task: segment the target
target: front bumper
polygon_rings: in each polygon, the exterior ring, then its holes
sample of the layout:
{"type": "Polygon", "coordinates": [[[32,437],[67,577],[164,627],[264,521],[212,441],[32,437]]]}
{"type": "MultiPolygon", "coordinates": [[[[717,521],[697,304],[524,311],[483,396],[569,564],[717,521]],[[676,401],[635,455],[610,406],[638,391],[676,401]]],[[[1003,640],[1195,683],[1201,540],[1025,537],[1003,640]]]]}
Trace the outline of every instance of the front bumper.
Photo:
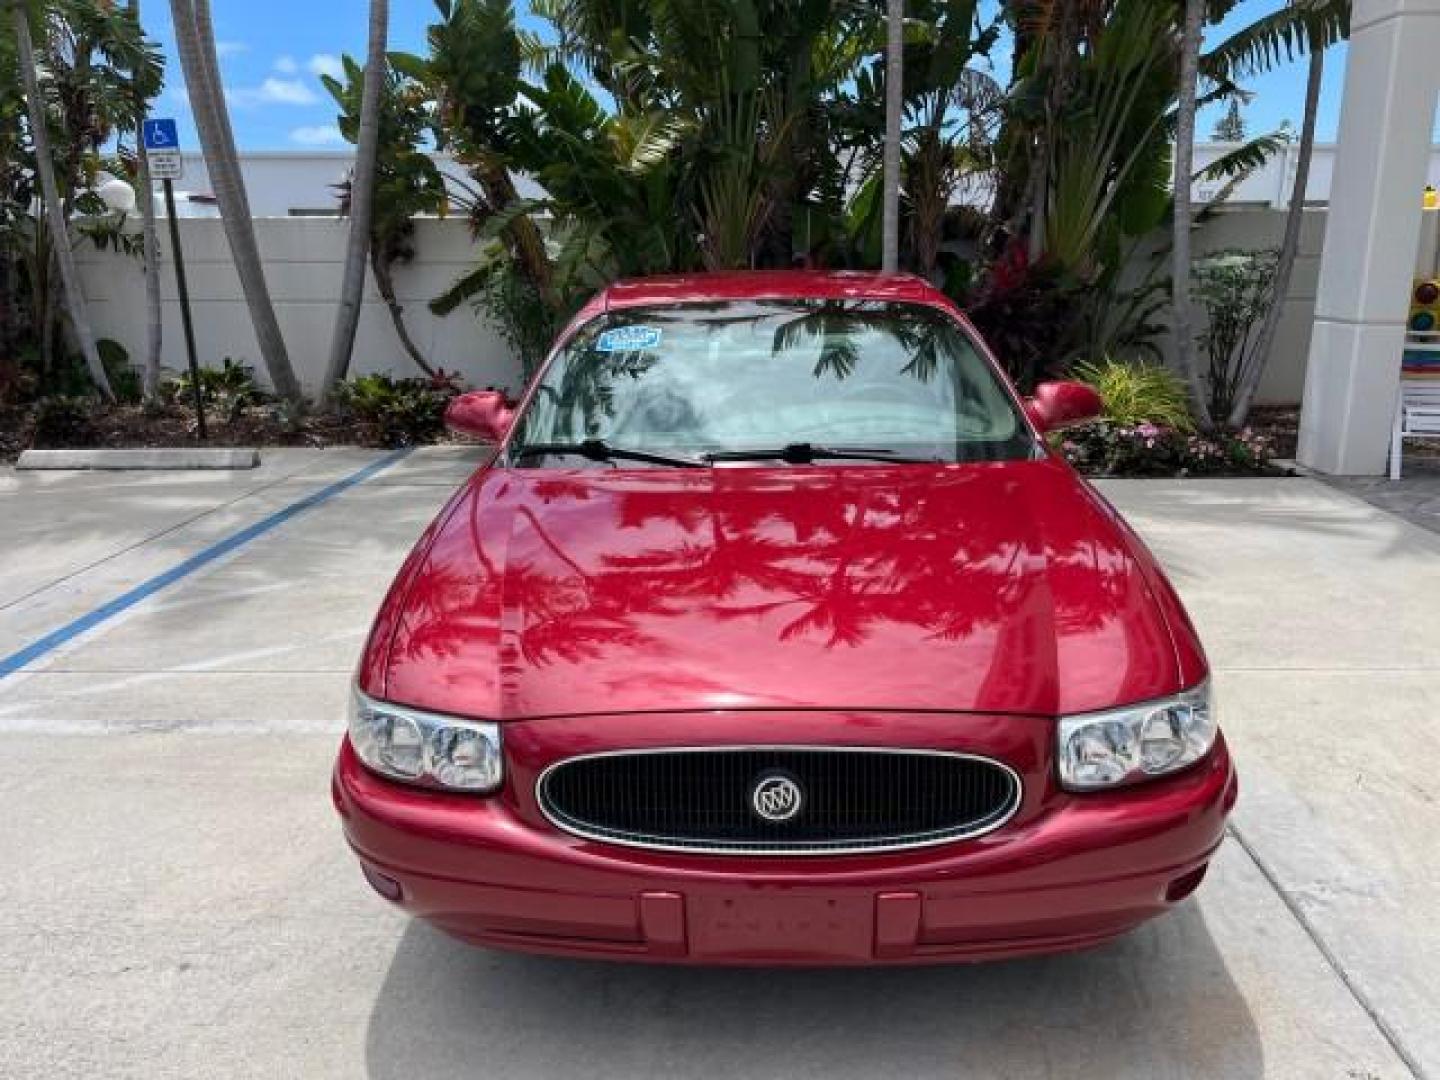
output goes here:
{"type": "Polygon", "coordinates": [[[908,963],[979,960],[1087,947],[1109,939],[1174,906],[1197,886],[1222,835],[1238,786],[1223,736],[1206,759],[1178,776],[1110,793],[1075,796],[1035,782],[1017,819],[984,838],[893,854],[798,858],[717,856],[643,851],[577,839],[533,818],[524,800],[527,770],[512,770],[506,797],[479,798],[413,789],[384,780],[363,767],[346,739],[334,770],[333,794],[346,834],[373,886],[409,912],[475,944],[563,955],[714,964],[798,965],[908,963]]]}

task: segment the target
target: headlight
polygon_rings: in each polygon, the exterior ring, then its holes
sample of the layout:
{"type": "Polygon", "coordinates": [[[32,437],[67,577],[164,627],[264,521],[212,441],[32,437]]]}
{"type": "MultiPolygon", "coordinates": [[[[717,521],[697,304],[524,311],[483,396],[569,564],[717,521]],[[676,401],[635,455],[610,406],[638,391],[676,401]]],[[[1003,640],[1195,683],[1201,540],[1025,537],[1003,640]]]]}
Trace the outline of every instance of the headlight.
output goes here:
{"type": "Polygon", "coordinates": [[[1058,725],[1058,761],[1062,786],[1072,791],[1090,791],[1171,773],[1192,765],[1210,751],[1218,730],[1207,682],[1174,697],[1104,712],[1062,717],[1058,725]]]}
{"type": "Polygon", "coordinates": [[[350,740],[361,760],[374,771],[389,777],[425,786],[481,793],[492,792],[499,788],[503,779],[500,730],[496,724],[437,715],[374,700],[355,689],[352,696],[348,728],[350,740]]]}

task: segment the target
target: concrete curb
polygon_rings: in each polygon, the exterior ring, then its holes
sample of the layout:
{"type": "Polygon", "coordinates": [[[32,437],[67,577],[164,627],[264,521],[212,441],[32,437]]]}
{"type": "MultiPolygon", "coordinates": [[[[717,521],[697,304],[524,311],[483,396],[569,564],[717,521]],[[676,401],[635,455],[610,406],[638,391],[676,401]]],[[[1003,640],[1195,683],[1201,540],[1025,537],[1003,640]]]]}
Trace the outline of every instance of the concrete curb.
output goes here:
{"type": "Polygon", "coordinates": [[[17,470],[226,470],[254,468],[260,464],[260,453],[254,448],[181,447],[177,448],[75,449],[31,449],[22,453],[15,466],[17,470]]]}

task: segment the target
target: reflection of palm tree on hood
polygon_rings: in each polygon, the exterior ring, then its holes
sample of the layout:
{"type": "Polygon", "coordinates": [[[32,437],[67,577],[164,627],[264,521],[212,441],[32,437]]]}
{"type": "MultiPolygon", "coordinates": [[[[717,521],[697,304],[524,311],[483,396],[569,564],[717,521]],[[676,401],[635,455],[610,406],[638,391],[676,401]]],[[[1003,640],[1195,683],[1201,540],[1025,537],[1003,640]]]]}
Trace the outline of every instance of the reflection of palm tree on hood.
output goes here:
{"type": "MultiPolygon", "coordinates": [[[[464,686],[472,710],[477,687],[490,688],[497,717],[622,710],[644,699],[652,709],[656,686],[674,709],[711,708],[718,693],[737,707],[885,707],[1046,713],[1078,699],[1065,667],[1095,642],[1121,643],[1146,685],[1136,692],[1174,692],[1176,647],[1136,555],[1102,508],[1060,463],[1033,461],[1002,465],[657,469],[503,470],[478,478],[433,544],[394,641],[389,672],[402,694],[410,678],[426,680],[427,701],[464,686]],[[447,675],[438,682],[422,655],[444,657],[447,675]]],[[[1127,668],[1119,664],[1098,678],[1116,681],[1127,668]]]]}

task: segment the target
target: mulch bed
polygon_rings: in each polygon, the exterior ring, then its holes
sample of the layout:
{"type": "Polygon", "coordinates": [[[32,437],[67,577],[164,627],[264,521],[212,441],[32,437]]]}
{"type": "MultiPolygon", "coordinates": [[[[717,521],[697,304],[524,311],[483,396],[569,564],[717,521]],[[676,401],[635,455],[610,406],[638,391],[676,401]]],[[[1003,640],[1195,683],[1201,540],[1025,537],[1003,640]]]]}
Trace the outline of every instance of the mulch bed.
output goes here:
{"type": "Polygon", "coordinates": [[[1293,460],[1296,453],[1300,411],[1298,405],[1257,405],[1252,408],[1250,428],[1269,439],[1274,457],[1293,460]]]}
{"type": "MultiPolygon", "coordinates": [[[[200,445],[192,411],[173,405],[148,409],[137,405],[95,406],[83,427],[56,439],[35,439],[33,415],[25,409],[0,408],[0,464],[12,464],[25,449],[82,447],[121,448],[184,447],[200,445]]],[[[319,448],[341,445],[380,446],[366,429],[349,421],[329,414],[308,415],[296,421],[284,421],[272,408],[246,408],[235,419],[207,415],[207,447],[274,446],[319,448]]]]}
{"type": "MultiPolygon", "coordinates": [[[[156,409],[124,405],[94,408],[84,431],[54,442],[35,443],[33,418],[28,409],[0,406],[0,464],[12,464],[22,451],[34,445],[49,447],[184,447],[198,444],[192,412],[174,405],[156,409]]],[[[233,422],[218,416],[208,417],[208,445],[220,447],[245,446],[288,446],[317,448],[340,445],[380,446],[367,430],[334,415],[314,414],[292,422],[283,421],[272,408],[246,408],[233,422]]],[[[1271,440],[1275,458],[1294,459],[1299,421],[1299,407],[1292,405],[1264,405],[1255,407],[1251,427],[1271,440]]],[[[1440,439],[1407,442],[1406,453],[1440,458],[1440,439]]]]}

